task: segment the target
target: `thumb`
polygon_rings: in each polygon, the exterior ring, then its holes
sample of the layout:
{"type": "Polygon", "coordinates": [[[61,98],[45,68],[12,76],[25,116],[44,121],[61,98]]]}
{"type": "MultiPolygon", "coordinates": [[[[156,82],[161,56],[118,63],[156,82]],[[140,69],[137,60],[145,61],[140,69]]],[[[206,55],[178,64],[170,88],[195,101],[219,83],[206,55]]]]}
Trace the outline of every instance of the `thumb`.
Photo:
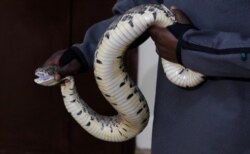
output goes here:
{"type": "Polygon", "coordinates": [[[59,68],[58,73],[59,75],[60,73],[60,77],[64,77],[66,76],[79,74],[81,66],[80,62],[76,59],[73,59],[72,61],[65,65],[59,68]]]}
{"type": "Polygon", "coordinates": [[[187,16],[186,16],[184,12],[179,9],[178,9],[174,6],[173,5],[170,9],[175,16],[175,17],[177,21],[178,22],[182,24],[190,24],[191,23],[187,16]]]}

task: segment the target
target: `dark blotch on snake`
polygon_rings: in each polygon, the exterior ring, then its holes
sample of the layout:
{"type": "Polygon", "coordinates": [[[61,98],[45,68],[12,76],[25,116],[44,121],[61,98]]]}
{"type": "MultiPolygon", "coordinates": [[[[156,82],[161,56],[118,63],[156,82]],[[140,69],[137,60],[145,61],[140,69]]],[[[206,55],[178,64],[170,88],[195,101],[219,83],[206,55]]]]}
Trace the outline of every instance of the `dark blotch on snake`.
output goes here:
{"type": "Polygon", "coordinates": [[[96,59],[96,62],[99,64],[103,64],[101,63],[103,62],[98,59],[96,59]]]}
{"type": "Polygon", "coordinates": [[[155,12],[153,12],[154,20],[156,20],[157,13],[155,12]]]}
{"type": "Polygon", "coordinates": [[[82,110],[77,113],[78,116],[82,114],[82,110]]]}
{"type": "Polygon", "coordinates": [[[149,10],[151,12],[152,12],[156,9],[153,7],[149,7],[148,11],[149,10]]]}
{"type": "Polygon", "coordinates": [[[140,103],[141,102],[145,100],[144,96],[141,95],[139,99],[140,103]]]}
{"type": "Polygon", "coordinates": [[[123,135],[120,131],[119,129],[118,131],[121,136],[123,136],[123,135]]]}
{"type": "Polygon", "coordinates": [[[137,112],[137,115],[141,113],[143,109],[142,107],[141,110],[140,108],[137,112]]]}
{"type": "Polygon", "coordinates": [[[128,95],[127,100],[128,100],[132,97],[133,97],[134,94],[132,93],[133,94],[128,95]]]}
{"type": "Polygon", "coordinates": [[[75,103],[76,101],[76,99],[75,99],[71,101],[69,102],[71,103],[75,103]]]}
{"type": "Polygon", "coordinates": [[[104,129],[104,124],[102,123],[101,131],[102,130],[104,129]]]}
{"type": "Polygon", "coordinates": [[[110,95],[106,94],[104,95],[107,97],[112,97],[110,95]]]}
{"type": "Polygon", "coordinates": [[[124,81],[127,81],[128,80],[128,76],[127,73],[124,79],[124,81]]]}
{"type": "Polygon", "coordinates": [[[148,121],[148,118],[147,118],[143,120],[142,123],[143,124],[148,121]]]}
{"type": "Polygon", "coordinates": [[[167,12],[165,13],[167,17],[171,17],[172,15],[173,14],[169,11],[165,11],[167,12]]]}
{"type": "Polygon", "coordinates": [[[91,124],[91,122],[89,122],[85,125],[88,126],[92,125],[91,124]]]}
{"type": "Polygon", "coordinates": [[[134,27],[133,21],[131,20],[127,23],[129,23],[131,27],[134,27]]]}
{"type": "Polygon", "coordinates": [[[86,108],[83,108],[83,110],[86,114],[86,108]]]}
{"type": "Polygon", "coordinates": [[[101,80],[102,80],[102,78],[97,76],[96,79],[101,80]]]}
{"type": "Polygon", "coordinates": [[[105,36],[108,40],[110,38],[110,34],[108,33],[106,33],[105,36]]]}
{"type": "Polygon", "coordinates": [[[120,85],[120,87],[124,86],[125,84],[125,82],[122,82],[120,85]]]}
{"type": "Polygon", "coordinates": [[[135,85],[134,84],[131,80],[130,84],[130,88],[131,88],[135,85]]]}
{"type": "Polygon", "coordinates": [[[126,133],[127,131],[127,129],[123,128],[122,128],[126,133]]]}
{"type": "Polygon", "coordinates": [[[128,127],[130,126],[127,124],[123,124],[126,125],[128,127]]]}
{"type": "Polygon", "coordinates": [[[182,74],[185,70],[185,68],[184,68],[177,74],[182,74]]]}

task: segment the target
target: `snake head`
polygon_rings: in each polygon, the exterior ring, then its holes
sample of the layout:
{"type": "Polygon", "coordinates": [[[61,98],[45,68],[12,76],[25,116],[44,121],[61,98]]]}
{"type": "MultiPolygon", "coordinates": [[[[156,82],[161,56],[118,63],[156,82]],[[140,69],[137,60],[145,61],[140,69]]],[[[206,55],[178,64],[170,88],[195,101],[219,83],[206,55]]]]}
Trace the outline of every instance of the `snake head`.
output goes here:
{"type": "Polygon", "coordinates": [[[36,68],[35,75],[39,78],[34,79],[34,82],[40,85],[47,86],[52,86],[58,84],[60,81],[55,80],[54,74],[55,74],[58,68],[57,66],[49,66],[45,67],[41,67],[37,69],[36,68]]]}

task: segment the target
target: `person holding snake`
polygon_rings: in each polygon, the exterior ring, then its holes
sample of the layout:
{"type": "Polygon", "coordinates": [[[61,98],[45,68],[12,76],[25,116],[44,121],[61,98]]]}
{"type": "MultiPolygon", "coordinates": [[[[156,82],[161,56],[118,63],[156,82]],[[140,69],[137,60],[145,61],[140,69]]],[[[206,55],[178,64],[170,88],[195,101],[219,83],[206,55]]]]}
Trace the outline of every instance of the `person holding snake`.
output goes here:
{"type": "Polygon", "coordinates": [[[155,43],[159,56],[171,62],[178,63],[202,74],[201,78],[205,80],[203,83],[195,87],[190,87],[186,86],[182,87],[171,84],[173,83],[165,78],[163,66],[159,63],[157,83],[152,143],[152,154],[229,154],[250,153],[250,60],[248,57],[250,50],[250,20],[247,18],[250,13],[250,2],[246,0],[223,0],[219,1],[205,0],[191,0],[187,1],[181,0],[118,0],[113,8],[114,16],[109,19],[100,22],[90,27],[81,44],[74,44],[71,48],[56,52],[44,63],[44,67],[54,65],[58,66],[54,76],[57,81],[68,75],[74,75],[88,71],[93,65],[96,56],[95,52],[98,47],[98,42],[110,24],[126,11],[138,5],[153,3],[158,5],[163,4],[171,10],[175,17],[176,22],[166,28],[155,25],[150,26],[141,36],[134,41],[130,47],[136,47],[150,36],[155,43]]]}

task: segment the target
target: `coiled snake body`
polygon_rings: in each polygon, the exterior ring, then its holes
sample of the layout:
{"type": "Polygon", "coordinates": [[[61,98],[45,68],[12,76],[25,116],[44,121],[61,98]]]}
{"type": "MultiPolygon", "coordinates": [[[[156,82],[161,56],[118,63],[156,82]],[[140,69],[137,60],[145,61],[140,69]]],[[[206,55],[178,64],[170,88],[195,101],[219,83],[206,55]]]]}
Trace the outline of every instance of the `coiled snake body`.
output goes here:
{"type": "MultiPolygon", "coordinates": [[[[74,82],[73,77],[66,77],[61,85],[61,90],[66,108],[74,118],[84,129],[97,138],[107,141],[112,141],[116,142],[125,141],[134,137],[144,129],[147,124],[149,117],[149,111],[148,106],[144,97],[140,90],[129,77],[124,67],[122,59],[124,53],[131,43],[151,26],[156,25],[163,27],[166,27],[175,23],[176,22],[173,14],[163,5],[149,4],[138,6],[129,10],[112,23],[103,35],[99,43],[95,53],[94,68],[95,77],[99,88],[104,96],[117,111],[119,115],[111,116],[106,116],[100,115],[94,111],[81,99],[77,93],[74,82]]],[[[175,84],[182,87],[192,87],[203,81],[202,74],[192,71],[180,65],[172,63],[162,59],[163,68],[169,80],[175,84]]],[[[49,86],[59,83],[54,80],[53,74],[56,70],[56,67],[50,66],[52,67],[38,68],[35,74],[39,77],[34,81],[37,83],[45,86],[49,86]]]]}

